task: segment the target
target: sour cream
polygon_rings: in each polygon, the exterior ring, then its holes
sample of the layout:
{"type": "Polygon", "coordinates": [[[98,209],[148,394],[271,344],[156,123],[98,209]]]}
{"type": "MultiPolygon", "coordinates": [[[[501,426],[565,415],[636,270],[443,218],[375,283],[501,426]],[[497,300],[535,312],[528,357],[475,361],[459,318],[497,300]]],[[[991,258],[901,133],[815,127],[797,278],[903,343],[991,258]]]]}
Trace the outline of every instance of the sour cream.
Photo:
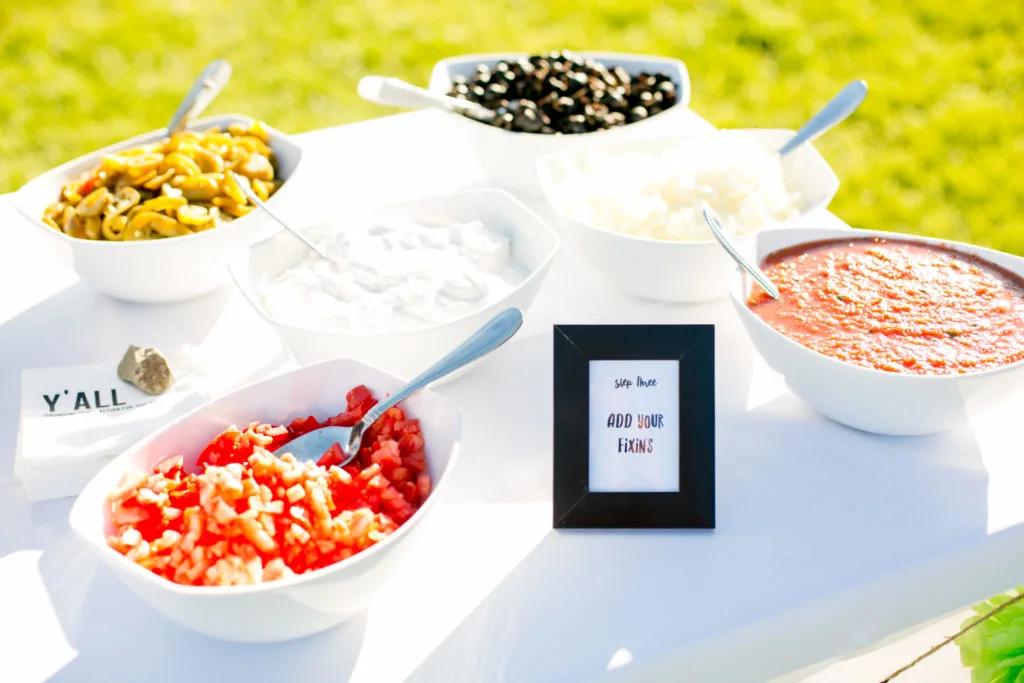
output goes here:
{"type": "Polygon", "coordinates": [[[509,237],[488,229],[479,221],[431,226],[398,216],[383,221],[348,225],[329,236],[314,241],[330,256],[329,262],[313,255],[262,284],[260,291],[267,312],[283,323],[335,332],[405,332],[448,322],[485,308],[509,294],[526,276],[525,270],[511,259],[509,237]]]}

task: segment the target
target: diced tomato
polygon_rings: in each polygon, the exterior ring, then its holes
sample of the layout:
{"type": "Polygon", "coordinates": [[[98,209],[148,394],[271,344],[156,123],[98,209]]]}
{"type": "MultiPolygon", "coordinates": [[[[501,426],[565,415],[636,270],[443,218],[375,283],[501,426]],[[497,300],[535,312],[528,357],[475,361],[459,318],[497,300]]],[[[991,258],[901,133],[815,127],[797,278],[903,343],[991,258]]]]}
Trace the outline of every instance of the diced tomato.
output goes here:
{"type": "Polygon", "coordinates": [[[402,458],[402,465],[413,471],[419,473],[424,472],[426,468],[426,462],[424,452],[416,452],[402,458]]]}
{"type": "Polygon", "coordinates": [[[417,505],[419,502],[419,492],[415,482],[411,481],[404,481],[399,484],[398,488],[402,492],[403,496],[410,504],[417,505]]]}
{"type": "Polygon", "coordinates": [[[312,431],[320,427],[320,425],[314,416],[309,416],[302,418],[297,418],[290,423],[288,430],[293,437],[297,437],[310,431],[312,431]]]}
{"type": "Polygon", "coordinates": [[[419,473],[417,480],[417,487],[420,501],[426,500],[431,491],[432,485],[429,475],[425,473],[419,473]]]}
{"type": "Polygon", "coordinates": [[[419,420],[413,419],[405,419],[407,420],[396,421],[394,425],[394,430],[403,434],[420,434],[420,427],[419,420]]]}
{"type": "Polygon", "coordinates": [[[226,430],[216,437],[203,451],[197,461],[197,466],[201,468],[207,465],[214,465],[223,466],[235,462],[245,462],[252,453],[252,446],[243,440],[243,433],[233,427],[226,430]]]}
{"type": "MultiPolygon", "coordinates": [[[[249,562],[258,558],[265,564],[264,580],[280,579],[282,570],[297,573],[318,569],[352,556],[398,528],[414,515],[431,490],[419,421],[407,418],[401,409],[391,408],[366,431],[358,456],[343,468],[346,476],[311,471],[304,465],[280,461],[271,469],[257,468],[249,460],[257,449],[275,451],[295,438],[324,425],[351,426],[378,403],[366,387],[360,386],[346,394],[347,410],[323,421],[311,416],[297,418],[286,426],[252,422],[240,429],[233,426],[214,437],[199,455],[196,472],[184,472],[184,456],[174,456],[157,464],[147,479],[111,498],[112,545],[121,552],[130,552],[128,542],[119,540],[127,529],[135,529],[152,547],[134,560],[170,581],[191,585],[208,585],[217,579],[196,570],[188,558],[181,560],[182,547],[167,546],[166,530],[177,532],[179,540],[189,536],[190,529],[202,529],[197,540],[192,533],[189,543],[217,556],[249,562]],[[234,463],[242,465],[242,488],[256,486],[269,493],[277,511],[260,513],[274,546],[273,551],[241,537],[229,519],[223,519],[225,503],[240,515],[253,509],[250,494],[238,495],[237,472],[214,472],[214,468],[234,463]],[[333,518],[345,510],[374,515],[369,524],[358,524],[360,532],[347,536],[343,526],[330,533],[323,531],[322,507],[315,514],[317,494],[327,494],[327,509],[333,518]],[[296,478],[307,493],[295,493],[296,478]],[[208,498],[200,505],[200,489],[208,498]]],[[[341,464],[345,457],[340,444],[333,444],[317,462],[323,469],[341,464]]]]}
{"type": "Polygon", "coordinates": [[[318,465],[325,467],[329,467],[333,465],[339,465],[344,461],[345,457],[344,453],[338,443],[333,443],[318,461],[318,465]]]}
{"type": "Polygon", "coordinates": [[[414,453],[421,452],[424,448],[424,440],[420,435],[416,434],[405,433],[401,437],[398,443],[398,448],[403,456],[410,455],[414,453]]]}
{"type": "Polygon", "coordinates": [[[369,389],[364,385],[359,385],[346,394],[346,398],[348,409],[351,410],[359,406],[368,399],[372,398],[372,395],[369,389]]]}
{"type": "Polygon", "coordinates": [[[388,473],[394,468],[402,465],[401,456],[399,450],[399,444],[393,440],[387,440],[378,443],[376,450],[371,454],[371,462],[378,464],[383,472],[388,473]]]}
{"type": "Polygon", "coordinates": [[[330,426],[338,426],[349,427],[354,426],[362,417],[364,415],[357,410],[350,410],[332,417],[327,420],[326,424],[330,426]]]}
{"type": "Polygon", "coordinates": [[[396,523],[401,524],[408,520],[415,511],[413,505],[403,497],[401,493],[392,486],[388,486],[381,494],[381,503],[382,511],[389,515],[396,523]]]}
{"type": "Polygon", "coordinates": [[[170,479],[179,480],[183,472],[183,456],[179,455],[167,459],[157,464],[154,470],[155,473],[160,474],[170,479]]]}
{"type": "Polygon", "coordinates": [[[168,492],[169,501],[172,506],[179,509],[183,509],[194,506],[199,504],[199,493],[194,481],[186,485],[168,492]]]}

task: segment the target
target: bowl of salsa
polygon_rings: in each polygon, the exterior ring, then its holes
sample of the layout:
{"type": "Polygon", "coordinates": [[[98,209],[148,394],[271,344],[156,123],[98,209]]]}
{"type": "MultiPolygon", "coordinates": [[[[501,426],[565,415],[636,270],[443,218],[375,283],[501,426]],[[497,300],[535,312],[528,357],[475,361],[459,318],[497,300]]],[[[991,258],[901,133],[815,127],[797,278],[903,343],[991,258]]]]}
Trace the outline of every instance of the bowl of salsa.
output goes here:
{"type": "Polygon", "coordinates": [[[745,275],[737,274],[731,298],[757,350],[771,368],[783,375],[791,390],[826,416],[845,425],[875,433],[894,435],[918,435],[944,431],[963,421],[967,410],[1004,397],[1024,373],[1024,258],[962,243],[840,226],[833,228],[780,229],[759,233],[754,253],[782,296],[774,301],[745,275]]]}

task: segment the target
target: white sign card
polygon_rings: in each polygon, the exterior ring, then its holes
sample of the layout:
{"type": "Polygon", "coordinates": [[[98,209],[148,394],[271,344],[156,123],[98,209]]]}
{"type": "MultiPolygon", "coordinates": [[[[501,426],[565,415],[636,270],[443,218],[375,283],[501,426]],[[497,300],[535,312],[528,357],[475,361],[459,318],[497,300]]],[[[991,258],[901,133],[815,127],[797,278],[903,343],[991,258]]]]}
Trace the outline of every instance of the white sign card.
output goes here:
{"type": "Polygon", "coordinates": [[[589,491],[597,493],[679,492],[679,453],[679,360],[590,360],[589,365],[589,491]]]}

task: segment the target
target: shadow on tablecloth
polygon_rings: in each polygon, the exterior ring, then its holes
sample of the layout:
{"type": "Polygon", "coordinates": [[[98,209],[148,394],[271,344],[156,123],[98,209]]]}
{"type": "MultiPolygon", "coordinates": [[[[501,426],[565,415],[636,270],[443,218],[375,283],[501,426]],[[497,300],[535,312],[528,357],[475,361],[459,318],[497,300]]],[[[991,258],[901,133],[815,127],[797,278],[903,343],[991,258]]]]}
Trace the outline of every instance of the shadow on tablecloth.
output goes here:
{"type": "MultiPolygon", "coordinates": [[[[899,585],[908,605],[927,600],[933,590],[912,579],[921,568],[951,552],[983,541],[989,533],[989,476],[978,435],[967,425],[931,437],[886,438],[857,431],[827,420],[786,390],[751,405],[747,393],[756,362],[746,337],[729,333],[739,323],[724,316],[717,320],[717,528],[714,532],[600,531],[549,531],[414,671],[407,683],[429,683],[440,680],[548,683],[617,679],[609,670],[626,661],[622,674],[671,654],[685,655],[730,643],[736,658],[716,657],[713,670],[680,669],[681,680],[757,683],[824,658],[845,654],[838,644],[865,647],[902,625],[914,609],[889,610],[893,585],[899,585]],[[784,636],[796,615],[805,615],[814,638],[784,636]],[[770,656],[757,648],[773,637],[770,656]],[[756,669],[765,660],[780,670],[756,669]],[[843,620],[844,610],[858,616],[843,620]]],[[[478,426],[466,425],[464,468],[497,469],[495,488],[512,500],[541,500],[550,493],[550,381],[535,386],[521,378],[514,399],[498,394],[493,399],[501,415],[478,426]],[[511,465],[490,460],[484,444],[488,438],[521,440],[523,459],[511,465]]],[[[549,353],[531,355],[524,347],[549,345],[548,334],[526,341],[520,354],[511,349],[504,363],[478,371],[493,381],[505,366],[530,377],[550,375],[549,353]]],[[[464,384],[454,383],[445,393],[457,398],[464,384]]],[[[954,607],[935,597],[939,612],[954,607]]]]}

